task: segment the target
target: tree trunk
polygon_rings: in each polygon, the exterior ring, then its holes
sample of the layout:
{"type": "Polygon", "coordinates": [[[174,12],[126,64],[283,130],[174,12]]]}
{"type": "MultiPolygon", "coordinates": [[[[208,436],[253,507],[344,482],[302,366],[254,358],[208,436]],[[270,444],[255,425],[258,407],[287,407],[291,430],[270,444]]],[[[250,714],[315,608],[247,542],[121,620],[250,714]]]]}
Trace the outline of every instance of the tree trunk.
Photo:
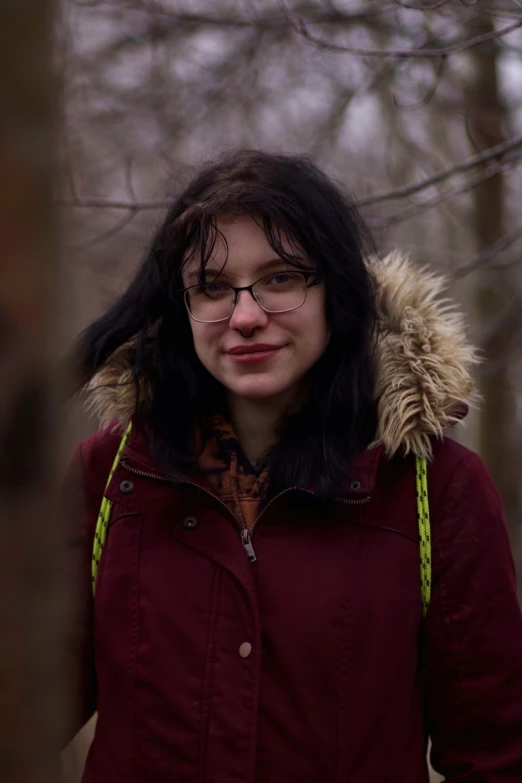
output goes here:
{"type": "Polygon", "coordinates": [[[51,352],[54,305],[55,223],[52,207],[55,110],[54,105],[55,88],[52,72],[52,45],[53,3],[49,0],[4,0],[0,5],[0,224],[2,247],[0,274],[0,498],[0,776],[3,783],[44,783],[57,780],[56,747],[61,718],[61,699],[59,689],[59,600],[57,508],[53,465],[51,352]]]}
{"type": "MultiPolygon", "coordinates": [[[[484,362],[480,377],[481,392],[484,398],[479,425],[479,449],[492,474],[504,504],[511,536],[514,541],[519,501],[519,457],[514,437],[515,397],[510,377],[508,358],[509,343],[513,329],[508,320],[499,323],[499,318],[507,311],[509,303],[509,285],[502,272],[486,267],[478,273],[475,294],[475,308],[476,316],[485,337],[483,341],[484,362]]],[[[474,150],[480,150],[502,142],[504,138],[505,114],[499,95],[496,46],[493,42],[476,48],[472,53],[473,78],[466,97],[469,134],[474,150]]],[[[485,250],[505,233],[504,176],[498,173],[477,186],[473,192],[475,234],[479,252],[485,250]]],[[[473,35],[491,32],[493,28],[490,20],[483,18],[473,29],[473,35]]]]}

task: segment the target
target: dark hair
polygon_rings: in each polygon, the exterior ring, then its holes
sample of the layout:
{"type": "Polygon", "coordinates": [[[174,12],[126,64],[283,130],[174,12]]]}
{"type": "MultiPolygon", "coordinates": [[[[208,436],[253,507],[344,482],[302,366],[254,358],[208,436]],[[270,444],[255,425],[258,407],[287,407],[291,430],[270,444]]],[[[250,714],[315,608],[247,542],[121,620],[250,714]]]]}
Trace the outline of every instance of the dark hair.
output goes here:
{"type": "Polygon", "coordinates": [[[317,268],[315,284],[324,283],[331,338],[326,351],[309,373],[309,397],[300,410],[287,419],[279,441],[268,456],[270,495],[289,486],[308,486],[312,481],[319,496],[332,497],[346,478],[347,469],[354,456],[368,446],[375,436],[376,416],[374,401],[374,351],[376,320],[372,277],[367,268],[366,243],[372,240],[353,202],[307,158],[244,150],[224,156],[206,166],[175,200],[154,238],[143,263],[127,290],[103,316],[86,329],[77,343],[81,386],[87,383],[117,349],[132,339],[133,373],[136,390],[136,412],[147,426],[153,451],[161,456],[163,466],[195,461],[194,424],[198,422],[206,433],[210,415],[226,403],[223,388],[207,371],[196,356],[188,317],[181,294],[181,270],[188,253],[197,253],[202,276],[217,234],[216,221],[219,217],[253,215],[259,221],[272,248],[290,264],[299,265],[297,256],[289,255],[282,246],[281,235],[289,236],[317,268]],[[146,376],[149,390],[146,402],[140,394],[138,379],[146,376]]]}

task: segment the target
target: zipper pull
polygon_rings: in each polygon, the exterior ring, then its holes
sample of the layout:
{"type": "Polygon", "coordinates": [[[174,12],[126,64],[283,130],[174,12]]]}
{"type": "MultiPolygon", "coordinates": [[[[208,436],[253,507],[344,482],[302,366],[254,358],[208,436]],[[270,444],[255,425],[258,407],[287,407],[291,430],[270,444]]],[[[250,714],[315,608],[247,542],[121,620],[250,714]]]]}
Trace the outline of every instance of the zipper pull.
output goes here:
{"type": "Polygon", "coordinates": [[[248,560],[252,563],[256,561],[256,557],[251,541],[252,531],[245,529],[241,531],[241,540],[247,555],[248,560]]]}

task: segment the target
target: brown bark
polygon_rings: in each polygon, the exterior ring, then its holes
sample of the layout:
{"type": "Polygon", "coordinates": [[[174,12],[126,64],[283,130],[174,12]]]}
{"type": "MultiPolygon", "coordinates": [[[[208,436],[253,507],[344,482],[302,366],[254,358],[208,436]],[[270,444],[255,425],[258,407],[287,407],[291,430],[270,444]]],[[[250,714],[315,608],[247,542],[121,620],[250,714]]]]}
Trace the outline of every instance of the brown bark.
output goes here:
{"type": "MultiPolygon", "coordinates": [[[[502,314],[512,308],[506,281],[498,271],[486,267],[481,271],[475,293],[475,308],[478,321],[486,336],[482,346],[485,360],[480,377],[481,392],[484,398],[479,425],[479,449],[492,474],[503,501],[512,538],[514,538],[519,499],[519,456],[514,438],[515,396],[510,379],[509,364],[509,346],[513,333],[513,323],[501,318],[502,314]]],[[[470,139],[476,152],[503,142],[505,138],[505,114],[499,94],[496,48],[494,44],[486,44],[473,53],[474,79],[467,92],[467,114],[470,139]]],[[[505,234],[504,175],[500,173],[479,184],[473,191],[475,232],[479,252],[484,251],[505,234]]],[[[472,32],[480,34],[493,30],[491,21],[484,18],[472,32]]]]}
{"type": "Polygon", "coordinates": [[[58,670],[59,664],[58,532],[53,472],[51,362],[55,244],[55,224],[52,207],[53,174],[54,82],[51,65],[52,4],[51,0],[5,0],[0,6],[0,209],[1,262],[0,269],[0,499],[0,777],[3,783],[37,783],[57,780],[56,749],[61,713],[58,670]]]}

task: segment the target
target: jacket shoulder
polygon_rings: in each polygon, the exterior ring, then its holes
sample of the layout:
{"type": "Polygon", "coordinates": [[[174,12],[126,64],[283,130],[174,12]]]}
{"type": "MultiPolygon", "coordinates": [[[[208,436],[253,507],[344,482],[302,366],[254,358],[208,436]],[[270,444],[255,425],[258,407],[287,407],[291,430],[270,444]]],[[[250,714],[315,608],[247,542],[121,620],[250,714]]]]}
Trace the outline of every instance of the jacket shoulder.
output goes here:
{"type": "Polygon", "coordinates": [[[455,467],[458,463],[464,459],[471,458],[479,458],[476,452],[457,441],[449,437],[445,437],[439,440],[434,440],[432,444],[433,448],[433,463],[436,461],[442,461],[447,462],[451,469],[455,467]]]}
{"type": "Polygon", "coordinates": [[[479,454],[449,439],[440,443],[434,451],[434,458],[428,471],[428,491],[432,513],[432,539],[434,550],[434,569],[444,569],[449,562],[457,561],[462,565],[474,554],[493,559],[495,554],[507,569],[512,569],[512,558],[501,499],[488,469],[479,454]]]}
{"type": "MultiPolygon", "coordinates": [[[[488,507],[493,515],[501,514],[500,501],[489,472],[481,458],[475,452],[450,438],[432,442],[433,458],[428,462],[427,487],[434,545],[444,530],[450,537],[454,535],[454,530],[463,524],[489,524],[488,515],[481,514],[479,519],[476,512],[479,506],[483,512],[488,507]]],[[[406,457],[396,456],[389,461],[384,460],[380,468],[377,482],[381,507],[386,509],[386,515],[407,520],[411,534],[416,536],[418,528],[418,515],[415,486],[415,458],[411,454],[406,457]]]]}
{"type": "Polygon", "coordinates": [[[451,438],[445,438],[433,444],[433,457],[428,469],[428,479],[431,483],[435,492],[439,491],[443,492],[452,485],[462,490],[465,486],[482,485],[483,489],[487,487],[496,493],[490,473],[483,460],[477,453],[451,438]]]}
{"type": "Polygon", "coordinates": [[[434,453],[439,452],[443,452],[449,454],[461,455],[466,454],[477,454],[473,450],[467,447],[455,439],[446,435],[442,438],[438,439],[432,438],[432,444],[434,453]]]}
{"type": "MultiPolygon", "coordinates": [[[[486,467],[479,455],[467,447],[445,436],[443,439],[431,439],[432,457],[428,462],[428,489],[431,498],[448,488],[452,483],[454,476],[461,476],[465,474],[489,475],[486,467]]],[[[408,456],[398,455],[383,460],[379,470],[379,476],[382,480],[386,476],[386,482],[396,486],[404,481],[408,486],[414,482],[415,470],[415,457],[411,452],[408,456]]]]}

